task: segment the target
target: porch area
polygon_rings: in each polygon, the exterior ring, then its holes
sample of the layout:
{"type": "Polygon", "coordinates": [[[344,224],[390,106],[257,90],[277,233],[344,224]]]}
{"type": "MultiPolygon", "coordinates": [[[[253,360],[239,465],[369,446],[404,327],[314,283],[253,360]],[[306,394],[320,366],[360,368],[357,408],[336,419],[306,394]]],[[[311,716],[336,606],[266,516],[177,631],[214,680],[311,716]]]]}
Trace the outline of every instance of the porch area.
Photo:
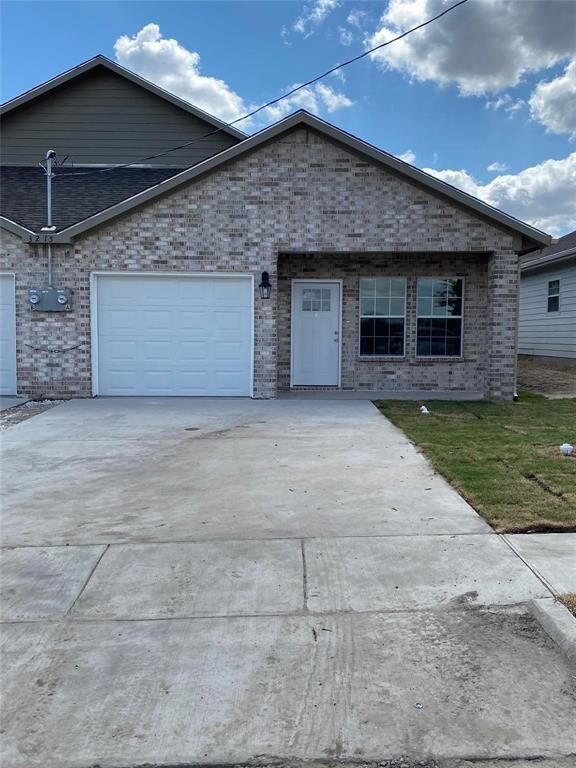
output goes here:
{"type": "MultiPolygon", "coordinates": [[[[448,254],[444,253],[367,253],[311,254],[284,253],[278,256],[277,289],[277,382],[278,396],[283,398],[346,399],[480,399],[487,396],[490,360],[489,324],[491,303],[488,289],[489,255],[485,253],[448,254]]],[[[509,381],[509,389],[514,390],[514,381],[509,381]]]]}

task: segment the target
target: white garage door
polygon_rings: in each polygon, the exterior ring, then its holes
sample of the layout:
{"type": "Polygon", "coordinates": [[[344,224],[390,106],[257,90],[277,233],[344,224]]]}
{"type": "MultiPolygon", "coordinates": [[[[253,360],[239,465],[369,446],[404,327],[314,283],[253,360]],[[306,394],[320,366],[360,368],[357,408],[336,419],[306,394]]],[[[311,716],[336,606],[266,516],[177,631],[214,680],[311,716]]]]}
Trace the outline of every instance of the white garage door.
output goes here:
{"type": "Polygon", "coordinates": [[[16,371],[16,339],[15,316],[15,283],[13,275],[0,274],[0,395],[15,395],[17,390],[16,371]]]}
{"type": "Polygon", "coordinates": [[[136,276],[96,276],[98,381],[96,394],[120,396],[251,396],[253,280],[245,277],[225,276],[217,277],[140,275],[136,276]]]}

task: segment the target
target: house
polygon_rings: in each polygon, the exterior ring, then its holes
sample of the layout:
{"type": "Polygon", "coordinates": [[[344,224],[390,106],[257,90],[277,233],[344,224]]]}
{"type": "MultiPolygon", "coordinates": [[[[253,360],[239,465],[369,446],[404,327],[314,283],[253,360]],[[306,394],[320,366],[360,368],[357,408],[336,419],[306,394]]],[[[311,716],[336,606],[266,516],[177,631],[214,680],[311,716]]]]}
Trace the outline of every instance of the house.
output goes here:
{"type": "Polygon", "coordinates": [[[549,236],[302,110],[251,136],[243,135],[100,56],[4,105],[1,269],[4,320],[3,342],[4,390],[38,396],[274,396],[291,388],[356,391],[454,393],[498,399],[512,398],[515,388],[519,256],[549,245],[549,236]],[[74,159],[54,168],[52,230],[45,230],[45,174],[37,165],[50,149],[74,159]]]}
{"type": "Polygon", "coordinates": [[[547,357],[576,359],[576,230],[560,238],[551,246],[530,254],[523,258],[521,265],[519,324],[519,354],[547,357]]]}

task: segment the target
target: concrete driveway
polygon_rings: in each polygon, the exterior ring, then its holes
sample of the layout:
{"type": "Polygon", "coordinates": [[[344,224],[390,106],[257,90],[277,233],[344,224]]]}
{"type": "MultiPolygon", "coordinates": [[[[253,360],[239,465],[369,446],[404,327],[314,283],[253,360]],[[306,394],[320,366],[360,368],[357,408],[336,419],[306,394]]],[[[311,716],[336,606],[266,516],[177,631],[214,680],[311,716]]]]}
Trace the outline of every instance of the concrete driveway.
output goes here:
{"type": "Polygon", "coordinates": [[[412,759],[559,757],[576,753],[574,730],[576,677],[568,662],[527,611],[527,600],[551,597],[545,585],[433,470],[399,432],[367,401],[278,400],[104,399],[69,402],[9,429],[2,437],[2,658],[4,666],[2,768],[65,768],[243,762],[262,755],[279,758],[381,760],[404,754],[412,759]]]}

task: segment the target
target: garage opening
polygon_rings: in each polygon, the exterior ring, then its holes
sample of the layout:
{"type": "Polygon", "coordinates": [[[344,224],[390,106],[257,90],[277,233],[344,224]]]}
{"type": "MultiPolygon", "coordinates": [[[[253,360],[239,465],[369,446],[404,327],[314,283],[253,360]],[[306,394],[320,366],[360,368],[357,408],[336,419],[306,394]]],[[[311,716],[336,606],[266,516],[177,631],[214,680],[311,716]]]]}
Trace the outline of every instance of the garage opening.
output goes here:
{"type": "Polygon", "coordinates": [[[15,278],[13,274],[2,273],[0,277],[0,395],[15,395],[17,391],[16,352],[16,324],[15,301],[15,278]]]}
{"type": "Polygon", "coordinates": [[[164,275],[140,273],[136,274],[98,274],[93,277],[92,315],[94,394],[114,396],[252,396],[253,328],[253,276],[231,274],[215,275],[164,275]]]}

